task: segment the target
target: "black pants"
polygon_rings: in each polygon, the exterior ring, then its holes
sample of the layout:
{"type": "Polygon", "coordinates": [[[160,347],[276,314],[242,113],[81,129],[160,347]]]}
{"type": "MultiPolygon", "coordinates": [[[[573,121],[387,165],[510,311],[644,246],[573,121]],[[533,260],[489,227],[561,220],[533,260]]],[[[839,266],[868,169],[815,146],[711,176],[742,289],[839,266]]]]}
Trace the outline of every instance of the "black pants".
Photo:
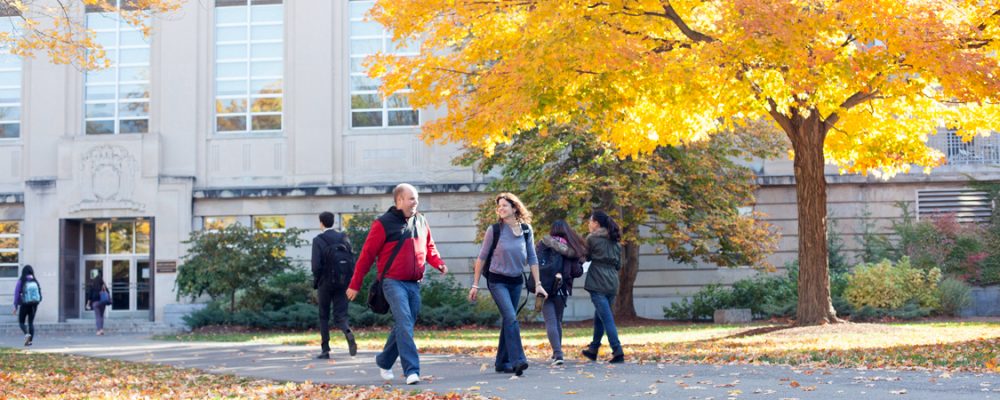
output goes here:
{"type": "Polygon", "coordinates": [[[23,333],[30,334],[34,337],[34,328],[33,323],[37,309],[37,304],[27,305],[23,304],[19,306],[19,311],[18,322],[23,333]],[[27,319],[27,325],[25,322],[27,319]]]}
{"type": "Polygon", "coordinates": [[[319,323],[321,338],[321,348],[322,352],[330,352],[329,341],[330,319],[331,303],[333,313],[334,325],[346,334],[350,332],[348,310],[348,303],[346,295],[346,288],[340,287],[336,287],[331,284],[327,283],[319,287],[318,291],[319,313],[319,323]]]}

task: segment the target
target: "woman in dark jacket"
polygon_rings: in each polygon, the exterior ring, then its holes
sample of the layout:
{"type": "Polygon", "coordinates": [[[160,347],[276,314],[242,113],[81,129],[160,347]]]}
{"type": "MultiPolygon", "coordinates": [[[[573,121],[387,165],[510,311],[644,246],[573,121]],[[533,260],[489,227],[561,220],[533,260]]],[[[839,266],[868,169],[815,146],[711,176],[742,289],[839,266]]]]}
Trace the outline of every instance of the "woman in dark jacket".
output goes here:
{"type": "Polygon", "coordinates": [[[618,291],[619,283],[618,272],[621,266],[621,247],[619,243],[621,238],[620,229],[613,219],[602,211],[594,211],[590,218],[588,226],[590,233],[587,237],[588,260],[591,261],[584,288],[589,292],[595,308],[593,339],[588,348],[582,351],[583,355],[592,361],[596,361],[603,337],[606,331],[612,351],[612,357],[608,362],[613,363],[624,363],[624,355],[613,317],[611,306],[618,291]]]}
{"type": "Polygon", "coordinates": [[[585,241],[563,220],[558,220],[553,223],[549,235],[545,235],[538,243],[536,247],[536,253],[540,262],[539,271],[542,285],[549,294],[545,300],[541,310],[545,324],[548,338],[553,351],[551,358],[553,365],[562,365],[564,355],[561,347],[563,315],[568,297],[572,294],[573,278],[572,272],[574,265],[578,265],[581,259],[586,253],[585,241]]]}
{"type": "Polygon", "coordinates": [[[22,269],[21,275],[15,285],[14,296],[14,314],[18,315],[19,326],[25,336],[24,346],[28,346],[32,345],[33,338],[35,333],[33,323],[37,310],[38,303],[41,301],[41,289],[34,275],[33,267],[29,265],[25,265],[22,269]],[[37,302],[29,303],[23,301],[24,295],[28,290],[28,282],[33,282],[34,289],[37,289],[37,302]]]}
{"type": "Polygon", "coordinates": [[[110,293],[101,275],[97,274],[88,285],[87,296],[87,300],[95,314],[96,330],[96,335],[103,335],[104,317],[106,306],[110,304],[110,293]],[[101,292],[105,293],[105,299],[102,299],[101,292]]]}

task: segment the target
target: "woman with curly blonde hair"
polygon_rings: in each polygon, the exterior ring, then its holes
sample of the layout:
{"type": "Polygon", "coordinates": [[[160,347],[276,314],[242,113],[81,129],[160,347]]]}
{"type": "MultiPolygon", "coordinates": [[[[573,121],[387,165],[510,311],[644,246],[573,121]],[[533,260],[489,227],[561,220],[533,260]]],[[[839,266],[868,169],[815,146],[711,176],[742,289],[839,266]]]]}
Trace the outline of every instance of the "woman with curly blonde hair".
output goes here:
{"type": "Polygon", "coordinates": [[[516,316],[516,307],[525,283],[522,276],[525,267],[530,267],[531,275],[538,295],[548,296],[540,283],[539,267],[534,245],[534,240],[530,224],[531,214],[517,196],[511,193],[500,193],[495,199],[498,223],[490,226],[485,233],[483,245],[474,267],[473,284],[469,292],[469,301],[475,301],[477,297],[479,280],[485,264],[488,288],[502,316],[502,324],[495,362],[495,370],[521,376],[528,365],[522,344],[519,326],[516,316]]]}

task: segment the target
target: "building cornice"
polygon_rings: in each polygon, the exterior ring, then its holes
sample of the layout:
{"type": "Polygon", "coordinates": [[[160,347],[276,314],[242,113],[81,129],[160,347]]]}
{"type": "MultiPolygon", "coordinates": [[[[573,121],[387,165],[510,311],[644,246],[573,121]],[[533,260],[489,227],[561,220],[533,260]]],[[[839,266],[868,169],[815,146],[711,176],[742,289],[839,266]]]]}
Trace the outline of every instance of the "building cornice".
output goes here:
{"type": "MultiPolygon", "coordinates": [[[[253,187],[197,188],[193,189],[193,198],[198,199],[260,198],[267,197],[297,197],[330,196],[377,195],[391,194],[395,184],[370,184],[368,185],[312,186],[278,187],[253,187]]],[[[421,194],[436,193],[468,193],[485,191],[487,183],[456,183],[422,184],[415,183],[414,185],[421,194]]]]}
{"type": "MultiPolygon", "coordinates": [[[[982,171],[972,173],[956,172],[935,172],[931,174],[901,174],[889,179],[883,179],[871,175],[867,176],[854,174],[846,175],[826,174],[826,181],[828,185],[849,184],[889,184],[912,183],[967,183],[973,179],[981,181],[995,181],[1000,180],[1000,170],[982,171]]],[[[795,186],[795,177],[791,175],[765,175],[755,178],[756,184],[763,187],[786,186],[795,186]]]]}

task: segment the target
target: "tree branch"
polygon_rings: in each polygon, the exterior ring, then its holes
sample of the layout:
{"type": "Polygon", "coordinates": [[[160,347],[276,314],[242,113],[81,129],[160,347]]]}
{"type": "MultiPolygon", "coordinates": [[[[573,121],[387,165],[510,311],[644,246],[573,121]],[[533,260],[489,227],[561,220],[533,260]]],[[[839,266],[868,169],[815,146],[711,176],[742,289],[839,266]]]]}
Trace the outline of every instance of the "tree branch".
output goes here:
{"type": "MultiPolygon", "coordinates": [[[[870,92],[857,92],[853,94],[840,105],[840,108],[846,110],[875,98],[879,97],[879,90],[875,90],[870,92]]],[[[835,111],[822,121],[828,128],[834,126],[839,119],[839,114],[835,111]]]]}
{"type": "MultiPolygon", "coordinates": [[[[677,13],[669,2],[669,0],[664,0],[663,3],[664,12],[663,16],[672,21],[685,36],[696,42],[704,42],[708,43],[718,41],[717,39],[694,30],[689,27],[677,13]]],[[[648,13],[651,15],[659,15],[661,14],[656,14],[648,13]]]]}

